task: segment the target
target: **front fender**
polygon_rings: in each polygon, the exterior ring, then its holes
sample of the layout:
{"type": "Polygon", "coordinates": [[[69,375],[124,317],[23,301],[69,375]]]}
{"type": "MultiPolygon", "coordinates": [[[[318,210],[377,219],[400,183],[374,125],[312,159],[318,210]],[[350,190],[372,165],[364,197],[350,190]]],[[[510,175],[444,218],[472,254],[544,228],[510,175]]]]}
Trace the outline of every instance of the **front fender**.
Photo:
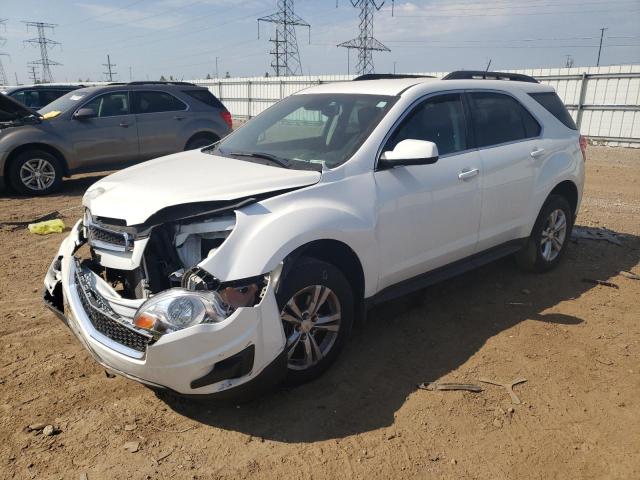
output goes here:
{"type": "Polygon", "coordinates": [[[354,198],[346,185],[338,186],[346,181],[304,189],[248,206],[236,212],[236,225],[227,240],[214,253],[203,260],[199,266],[221,280],[226,281],[242,279],[270,272],[292,252],[303,245],[319,240],[336,240],[344,243],[352,249],[358,257],[363,268],[365,280],[365,295],[375,290],[378,274],[375,260],[376,248],[372,197],[363,196],[361,202],[348,202],[345,198],[354,198]]]}

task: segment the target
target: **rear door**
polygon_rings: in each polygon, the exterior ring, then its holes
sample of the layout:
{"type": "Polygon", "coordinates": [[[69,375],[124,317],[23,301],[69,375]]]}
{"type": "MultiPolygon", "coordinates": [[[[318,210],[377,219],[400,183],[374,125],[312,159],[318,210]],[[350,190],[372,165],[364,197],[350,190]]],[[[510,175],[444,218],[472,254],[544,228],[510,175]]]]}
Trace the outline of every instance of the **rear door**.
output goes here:
{"type": "Polygon", "coordinates": [[[96,114],[95,118],[81,119],[70,118],[69,125],[71,138],[77,157],[80,169],[94,169],[107,166],[132,163],[139,160],[138,139],[135,116],[130,111],[129,91],[123,90],[110,92],[96,96],[76,109],[85,108],[92,108],[96,114]]]}
{"type": "Polygon", "coordinates": [[[136,90],[132,92],[133,108],[137,122],[141,156],[143,160],[150,159],[184,150],[184,139],[179,135],[183,122],[187,121],[188,106],[178,98],[168,92],[149,90],[136,90]]]}
{"type": "Polygon", "coordinates": [[[471,109],[476,142],[482,162],[482,208],[479,233],[478,250],[484,250],[522,236],[522,228],[528,221],[528,214],[536,172],[545,154],[542,146],[541,125],[527,109],[515,98],[503,92],[487,91],[471,91],[467,93],[471,109]]]}

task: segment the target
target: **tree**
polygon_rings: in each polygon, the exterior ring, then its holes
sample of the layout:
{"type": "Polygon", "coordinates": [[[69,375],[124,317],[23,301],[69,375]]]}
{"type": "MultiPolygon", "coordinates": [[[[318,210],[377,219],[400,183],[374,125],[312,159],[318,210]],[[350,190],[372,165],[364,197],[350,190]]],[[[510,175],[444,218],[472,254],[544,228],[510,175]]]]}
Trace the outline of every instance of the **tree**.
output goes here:
{"type": "Polygon", "coordinates": [[[211,75],[207,73],[206,78],[208,80],[212,79],[211,78],[211,75]]]}
{"type": "Polygon", "coordinates": [[[166,80],[166,79],[163,74],[162,76],[161,74],[160,81],[165,82],[166,80]]]}
{"type": "Polygon", "coordinates": [[[229,71],[228,70],[225,74],[225,78],[231,78],[229,71]]]}

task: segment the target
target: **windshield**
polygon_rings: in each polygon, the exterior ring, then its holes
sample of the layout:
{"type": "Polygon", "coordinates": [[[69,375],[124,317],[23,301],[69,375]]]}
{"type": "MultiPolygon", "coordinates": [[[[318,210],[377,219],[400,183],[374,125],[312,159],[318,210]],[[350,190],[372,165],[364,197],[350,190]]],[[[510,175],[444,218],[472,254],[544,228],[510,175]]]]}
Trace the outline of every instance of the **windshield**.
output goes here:
{"type": "Polygon", "coordinates": [[[287,163],[286,168],[295,168],[302,163],[324,164],[330,169],[345,162],[365,140],[370,132],[391,107],[396,98],[391,96],[352,94],[301,94],[287,97],[264,112],[218,144],[215,153],[228,156],[257,154],[263,158],[269,156],[280,160],[279,164],[287,163]]]}
{"type": "Polygon", "coordinates": [[[43,115],[53,112],[65,112],[70,109],[75,108],[80,105],[80,102],[88,98],[89,92],[84,92],[84,89],[78,89],[70,92],[62,96],[37,111],[43,115]]]}

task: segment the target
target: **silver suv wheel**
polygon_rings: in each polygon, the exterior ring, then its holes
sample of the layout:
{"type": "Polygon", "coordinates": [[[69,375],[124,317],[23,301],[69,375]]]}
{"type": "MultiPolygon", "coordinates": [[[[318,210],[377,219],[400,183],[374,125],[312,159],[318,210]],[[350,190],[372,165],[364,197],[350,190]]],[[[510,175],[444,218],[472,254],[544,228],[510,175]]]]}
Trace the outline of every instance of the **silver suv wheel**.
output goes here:
{"type": "Polygon", "coordinates": [[[25,187],[34,191],[40,191],[45,190],[52,186],[56,178],[56,172],[54,167],[48,160],[40,158],[32,158],[24,163],[20,169],[20,180],[25,187]]]}
{"type": "Polygon", "coordinates": [[[566,239],[567,227],[567,220],[565,214],[562,209],[554,209],[549,215],[543,228],[540,242],[541,254],[544,259],[549,262],[553,261],[559,254],[566,239]]]}
{"type": "Polygon", "coordinates": [[[342,320],[341,306],[338,297],[330,288],[320,285],[312,285],[304,288],[293,295],[285,305],[281,312],[281,317],[287,339],[286,347],[288,360],[288,368],[292,370],[305,370],[317,364],[330,352],[335,343],[342,320]]]}

